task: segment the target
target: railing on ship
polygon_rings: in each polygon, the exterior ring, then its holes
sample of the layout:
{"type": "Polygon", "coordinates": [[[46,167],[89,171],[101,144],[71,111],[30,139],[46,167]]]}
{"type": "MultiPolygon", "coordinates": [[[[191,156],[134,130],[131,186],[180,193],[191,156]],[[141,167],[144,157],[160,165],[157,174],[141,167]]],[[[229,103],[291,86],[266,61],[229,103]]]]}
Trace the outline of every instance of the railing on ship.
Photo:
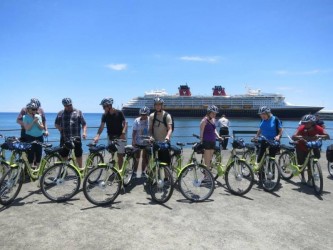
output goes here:
{"type": "MultiPolygon", "coordinates": [[[[175,143],[179,141],[184,142],[189,142],[194,140],[192,133],[198,133],[200,127],[196,126],[175,126],[175,131],[172,137],[172,142],[175,143]],[[176,129],[182,129],[183,132],[185,128],[186,133],[178,134],[176,129]]],[[[242,138],[247,141],[254,137],[256,130],[257,132],[258,127],[252,126],[233,126],[229,128],[230,134],[238,138],[242,138]]],[[[51,135],[53,136],[49,136],[47,140],[55,145],[59,144],[60,137],[55,136],[55,134],[59,136],[59,133],[57,129],[53,127],[49,127],[48,129],[51,135]]],[[[284,127],[284,132],[281,140],[283,144],[284,143],[288,143],[289,138],[296,131],[296,127],[284,127]]],[[[20,129],[19,128],[15,129],[0,129],[0,133],[4,136],[20,136],[20,129]]],[[[88,127],[88,136],[85,141],[92,141],[99,127],[88,127]],[[89,131],[95,131],[90,133],[89,131]]],[[[324,147],[330,144],[333,139],[333,128],[325,128],[331,138],[325,142],[324,141],[323,149],[327,149],[324,147]]],[[[128,130],[126,134],[128,143],[130,144],[132,140],[131,136],[132,132],[132,126],[128,126],[128,130]]],[[[106,129],[105,129],[100,138],[99,143],[107,143],[106,129]]],[[[87,149],[84,145],[84,151],[87,152],[87,149]]]]}

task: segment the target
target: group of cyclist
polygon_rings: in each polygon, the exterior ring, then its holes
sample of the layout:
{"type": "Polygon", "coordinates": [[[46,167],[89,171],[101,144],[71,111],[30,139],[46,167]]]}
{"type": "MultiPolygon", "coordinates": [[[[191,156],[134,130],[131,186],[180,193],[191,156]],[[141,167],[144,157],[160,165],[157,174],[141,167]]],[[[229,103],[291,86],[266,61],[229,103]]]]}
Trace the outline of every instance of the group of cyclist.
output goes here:
{"type": "MultiPolygon", "coordinates": [[[[144,145],[145,141],[141,138],[148,135],[152,140],[169,143],[173,130],[173,120],[170,114],[164,110],[164,100],[157,96],[154,100],[154,112],[150,113],[149,107],[142,107],[139,111],[139,116],[134,120],[132,134],[132,146],[144,145]]],[[[101,122],[96,135],[93,140],[96,144],[99,140],[101,135],[106,125],[107,130],[108,140],[119,139],[117,143],[117,152],[119,166],[122,166],[123,157],[125,152],[125,134],[127,130],[127,123],[123,112],[113,108],[113,98],[104,98],[100,104],[103,108],[104,112],[101,118],[101,122]]],[[[35,140],[43,142],[43,134],[48,136],[45,114],[38,99],[32,98],[30,102],[22,109],[16,121],[22,126],[21,135],[21,139],[27,142],[31,142],[35,140]]],[[[63,145],[66,139],[74,136],[79,137],[85,139],[87,132],[87,124],[81,111],[73,107],[72,99],[68,98],[64,98],[62,102],[64,109],[58,112],[55,121],[55,127],[60,131],[60,144],[63,145]]],[[[218,108],[214,105],[210,105],[207,109],[207,113],[200,122],[200,136],[201,146],[204,150],[203,156],[205,164],[209,169],[215,148],[216,140],[224,141],[228,138],[217,132],[217,125],[216,116],[219,112],[218,108]]],[[[316,116],[309,114],[301,118],[300,125],[292,137],[293,140],[298,141],[296,148],[299,165],[303,163],[309,150],[305,147],[305,141],[311,141],[316,140],[319,135],[327,139],[330,137],[323,127],[323,122],[319,122],[316,116]]],[[[263,136],[267,139],[279,142],[282,136],[283,130],[281,122],[277,117],[273,115],[269,107],[264,106],[259,108],[258,114],[261,119],[256,137],[263,136]]],[[[137,165],[134,168],[133,178],[137,177],[138,164],[141,157],[142,169],[142,173],[141,177],[146,177],[145,169],[148,163],[148,158],[146,150],[136,150],[137,165]]],[[[28,155],[29,163],[38,165],[40,161],[42,153],[42,149],[40,145],[36,144],[28,155]]],[[[79,167],[82,167],[82,143],[79,139],[75,144],[75,155],[78,161],[79,167]]],[[[159,150],[158,157],[160,161],[170,164],[170,154],[169,150],[159,150]]],[[[257,163],[261,159],[266,149],[265,144],[262,144],[258,152],[257,163]]],[[[277,150],[273,146],[269,151],[270,156],[275,157],[277,150]]],[[[64,149],[61,154],[64,158],[68,157],[69,151],[64,149]]],[[[315,153],[320,156],[318,148],[315,153]]],[[[311,185],[311,178],[310,182],[307,184],[311,185]]]]}

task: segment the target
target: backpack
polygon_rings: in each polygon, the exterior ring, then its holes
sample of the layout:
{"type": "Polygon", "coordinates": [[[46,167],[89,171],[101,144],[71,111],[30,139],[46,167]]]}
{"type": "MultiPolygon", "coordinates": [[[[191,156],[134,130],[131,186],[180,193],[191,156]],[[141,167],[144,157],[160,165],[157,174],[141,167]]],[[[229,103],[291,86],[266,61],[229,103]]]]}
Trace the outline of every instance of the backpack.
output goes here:
{"type": "Polygon", "coordinates": [[[166,128],[167,128],[167,121],[166,121],[168,113],[170,115],[172,122],[172,133],[174,130],[174,119],[172,115],[165,111],[163,117],[163,121],[158,120],[157,118],[157,114],[155,111],[154,114],[152,126],[154,129],[154,124],[156,120],[163,123],[166,128]]]}

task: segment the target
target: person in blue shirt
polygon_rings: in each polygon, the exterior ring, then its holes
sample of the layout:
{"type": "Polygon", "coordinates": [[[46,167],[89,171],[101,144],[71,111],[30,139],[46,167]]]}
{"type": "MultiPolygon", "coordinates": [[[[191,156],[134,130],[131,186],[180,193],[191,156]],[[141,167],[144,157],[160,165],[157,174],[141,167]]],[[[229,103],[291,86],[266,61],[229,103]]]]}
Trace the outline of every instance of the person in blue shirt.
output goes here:
{"type": "MultiPolygon", "coordinates": [[[[256,137],[263,136],[267,139],[270,140],[280,141],[281,136],[283,131],[281,121],[275,116],[271,113],[271,109],[267,106],[263,106],[259,109],[258,113],[261,117],[261,121],[257,132],[256,137]]],[[[266,149],[267,145],[263,143],[260,147],[258,153],[257,162],[261,162],[260,161],[266,149]]],[[[270,157],[275,157],[277,150],[276,148],[270,148],[269,153],[270,157]]]]}
{"type": "MultiPolygon", "coordinates": [[[[32,102],[26,105],[27,112],[23,117],[23,124],[25,131],[26,135],[25,137],[27,142],[31,142],[35,141],[42,142],[44,141],[43,136],[44,130],[45,128],[43,124],[41,115],[37,114],[38,107],[36,103],[32,102]]],[[[42,155],[42,146],[38,144],[32,144],[31,150],[28,151],[28,160],[32,167],[34,162],[37,168],[38,167],[40,163],[42,155]]]]}

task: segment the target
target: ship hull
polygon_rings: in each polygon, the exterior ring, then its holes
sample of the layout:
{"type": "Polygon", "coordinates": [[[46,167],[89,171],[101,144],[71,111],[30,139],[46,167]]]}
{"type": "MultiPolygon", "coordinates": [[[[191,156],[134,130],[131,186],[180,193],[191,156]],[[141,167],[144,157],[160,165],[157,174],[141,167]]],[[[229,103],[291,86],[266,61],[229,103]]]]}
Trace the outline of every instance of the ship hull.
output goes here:
{"type": "MultiPolygon", "coordinates": [[[[317,112],[323,108],[321,107],[293,107],[291,108],[278,108],[272,109],[272,113],[280,118],[295,119],[300,119],[303,115],[308,114],[313,114],[317,112]]],[[[228,117],[233,118],[258,118],[258,109],[220,109],[218,116],[224,114],[228,117]]],[[[165,110],[175,117],[203,117],[206,113],[206,109],[171,109],[169,108],[165,110]]],[[[124,115],[128,117],[134,117],[138,116],[139,112],[139,108],[135,108],[123,107],[122,111],[123,111],[124,115]]]]}

